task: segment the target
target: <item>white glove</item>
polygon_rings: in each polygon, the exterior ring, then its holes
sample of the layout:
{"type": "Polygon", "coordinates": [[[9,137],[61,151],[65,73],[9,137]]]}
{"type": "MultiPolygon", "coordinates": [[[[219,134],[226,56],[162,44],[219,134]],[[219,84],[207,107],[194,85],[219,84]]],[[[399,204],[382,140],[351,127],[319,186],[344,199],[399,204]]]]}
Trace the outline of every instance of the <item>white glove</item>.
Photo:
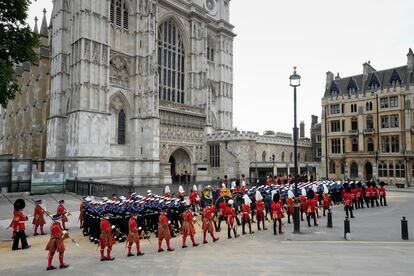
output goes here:
{"type": "Polygon", "coordinates": [[[141,226],[140,228],[139,226],[138,230],[142,230],[141,226]]]}
{"type": "Polygon", "coordinates": [[[67,234],[67,231],[65,230],[61,232],[63,233],[63,235],[67,234]]]}
{"type": "Polygon", "coordinates": [[[116,228],[115,227],[113,224],[111,228],[112,230],[116,228]]]}
{"type": "Polygon", "coordinates": [[[168,224],[171,224],[171,221],[168,221],[168,224]]]}

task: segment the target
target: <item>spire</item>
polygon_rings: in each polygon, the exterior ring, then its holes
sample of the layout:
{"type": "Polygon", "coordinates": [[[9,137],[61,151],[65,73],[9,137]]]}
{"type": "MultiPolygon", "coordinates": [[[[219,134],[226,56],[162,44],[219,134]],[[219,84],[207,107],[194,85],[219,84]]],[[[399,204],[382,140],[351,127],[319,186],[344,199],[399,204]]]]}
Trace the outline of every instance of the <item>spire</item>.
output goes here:
{"type": "Polygon", "coordinates": [[[411,48],[409,48],[409,51],[407,55],[408,57],[409,55],[413,56],[414,54],[411,48]]]}
{"type": "Polygon", "coordinates": [[[37,16],[34,18],[35,22],[35,23],[33,31],[34,33],[38,34],[38,17],[37,16]]]}
{"type": "Polygon", "coordinates": [[[409,51],[407,55],[407,61],[408,71],[413,72],[414,70],[414,54],[411,48],[409,48],[409,51]]]}
{"type": "Polygon", "coordinates": [[[43,17],[40,33],[41,37],[42,36],[48,37],[48,27],[46,17],[46,9],[44,9],[43,12],[44,16],[43,17]]]}

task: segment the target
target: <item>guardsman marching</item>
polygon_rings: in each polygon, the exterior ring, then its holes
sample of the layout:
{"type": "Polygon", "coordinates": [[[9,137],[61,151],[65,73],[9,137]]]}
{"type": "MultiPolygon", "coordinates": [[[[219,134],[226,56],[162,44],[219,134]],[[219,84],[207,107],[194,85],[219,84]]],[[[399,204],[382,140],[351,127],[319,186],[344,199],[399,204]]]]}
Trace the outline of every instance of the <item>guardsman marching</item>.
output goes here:
{"type": "Polygon", "coordinates": [[[362,183],[360,182],[358,182],[357,185],[356,193],[357,203],[357,207],[360,208],[364,208],[363,191],[362,187],[362,183]]]}
{"type": "Polygon", "coordinates": [[[214,211],[214,207],[213,205],[211,206],[206,206],[203,210],[202,217],[203,225],[202,223],[203,235],[203,244],[207,244],[208,243],[206,238],[207,232],[208,231],[210,235],[213,240],[213,242],[215,242],[219,240],[219,238],[215,238],[214,233],[213,219],[214,211]]]}
{"type": "Polygon", "coordinates": [[[199,245],[199,244],[195,242],[195,233],[196,233],[194,225],[195,218],[193,218],[193,216],[190,210],[190,205],[186,206],[186,210],[183,212],[182,217],[183,221],[181,229],[182,237],[182,248],[187,248],[186,242],[187,236],[190,236],[190,238],[192,242],[193,247],[195,247],[199,245]]]}
{"type": "Polygon", "coordinates": [[[347,187],[345,193],[343,197],[344,199],[345,204],[345,208],[346,216],[349,217],[349,211],[352,219],[353,217],[354,219],[353,210],[353,204],[352,199],[351,188],[349,187],[347,187]]]}
{"type": "Polygon", "coordinates": [[[279,224],[279,234],[283,234],[282,229],[282,207],[280,203],[280,195],[279,193],[275,193],[272,191],[274,193],[273,196],[273,201],[271,207],[271,211],[273,223],[273,227],[274,235],[277,235],[277,227],[276,229],[277,221],[279,224]]]}
{"type": "Polygon", "coordinates": [[[323,216],[326,216],[326,210],[328,210],[330,209],[331,201],[331,196],[329,195],[329,191],[326,185],[324,185],[323,188],[323,194],[322,199],[323,205],[322,203],[323,209],[323,216]]]}
{"type": "Polygon", "coordinates": [[[236,213],[235,209],[233,206],[234,202],[233,200],[229,200],[228,203],[228,205],[226,209],[226,217],[228,228],[228,238],[231,239],[231,230],[233,230],[234,236],[236,238],[240,236],[237,233],[237,223],[235,223],[236,213]]]}
{"type": "Polygon", "coordinates": [[[67,211],[65,207],[64,206],[64,200],[60,200],[59,203],[57,210],[57,214],[59,214],[60,215],[63,229],[67,231],[69,229],[67,228],[66,227],[66,222],[68,222],[67,213],[67,211]]]}
{"type": "Polygon", "coordinates": [[[40,229],[40,233],[41,235],[45,235],[44,230],[45,219],[44,216],[44,211],[40,204],[42,204],[42,201],[37,199],[34,211],[34,216],[32,224],[34,225],[34,236],[35,236],[39,235],[38,230],[39,227],[40,229]]]}
{"type": "Polygon", "coordinates": [[[376,185],[375,181],[372,181],[372,195],[371,199],[372,207],[374,206],[374,202],[376,203],[376,207],[379,207],[379,204],[378,200],[379,194],[378,187],[376,185]]]}
{"type": "Polygon", "coordinates": [[[380,188],[378,189],[380,200],[380,205],[383,206],[387,206],[386,197],[385,184],[384,182],[380,182],[380,188]]]}
{"type": "Polygon", "coordinates": [[[366,183],[365,194],[365,200],[367,208],[369,208],[371,203],[372,192],[371,183],[369,182],[366,183]]]}
{"type": "Polygon", "coordinates": [[[250,220],[251,212],[251,207],[250,209],[251,200],[247,194],[246,193],[243,197],[244,202],[242,206],[242,234],[244,235],[246,234],[245,229],[246,222],[249,226],[249,233],[251,234],[255,233],[251,230],[251,218],[250,220]]]}
{"type": "Polygon", "coordinates": [[[137,221],[138,215],[135,211],[134,213],[133,211],[132,216],[129,220],[128,224],[129,228],[129,233],[127,238],[128,242],[128,257],[134,256],[131,251],[133,243],[137,244],[136,245],[137,252],[137,256],[141,256],[145,254],[140,251],[140,235],[139,230],[141,230],[141,226],[139,229],[138,226],[137,221]]]}
{"type": "Polygon", "coordinates": [[[308,227],[312,227],[311,226],[310,220],[312,216],[314,222],[314,226],[318,226],[317,221],[317,216],[316,212],[317,206],[317,202],[315,199],[314,194],[315,194],[314,190],[310,189],[309,188],[308,194],[308,198],[306,203],[307,207],[307,215],[308,227]]]}
{"type": "Polygon", "coordinates": [[[225,201],[224,197],[221,199],[223,199],[219,204],[218,222],[218,233],[221,229],[221,223],[222,221],[226,221],[226,216],[225,212],[226,212],[227,205],[225,201]]]}
{"type": "Polygon", "coordinates": [[[109,221],[109,212],[104,212],[103,217],[100,222],[100,228],[101,232],[99,240],[100,251],[101,255],[101,261],[113,261],[114,259],[111,255],[112,247],[115,243],[115,241],[112,236],[112,229],[115,226],[111,226],[110,222],[109,221]],[[107,254],[105,257],[104,253],[106,247],[107,249],[107,254]]]}
{"type": "Polygon", "coordinates": [[[263,201],[263,198],[260,192],[258,191],[256,191],[255,200],[256,198],[256,212],[257,224],[258,230],[261,230],[260,226],[260,222],[262,222],[263,230],[267,230],[267,228],[265,226],[265,205],[263,201]]]}
{"type": "Polygon", "coordinates": [[[25,201],[22,199],[17,199],[14,204],[14,208],[12,225],[14,234],[13,237],[13,241],[12,250],[18,250],[19,248],[18,249],[19,239],[21,242],[23,251],[24,250],[30,248],[30,247],[27,242],[25,230],[25,223],[28,219],[28,218],[23,212],[24,207],[25,209],[25,201]]]}
{"type": "Polygon", "coordinates": [[[50,232],[50,238],[48,243],[45,249],[49,251],[48,258],[48,262],[47,271],[56,269],[56,267],[52,265],[53,258],[56,251],[59,253],[59,257],[60,269],[68,268],[66,267],[70,266],[64,263],[64,250],[65,252],[64,240],[69,237],[66,231],[62,230],[62,228],[59,222],[61,215],[57,214],[52,217],[53,221],[51,225],[50,232]]]}
{"type": "Polygon", "coordinates": [[[164,209],[160,213],[159,217],[158,226],[158,252],[162,252],[164,251],[162,248],[162,242],[164,238],[166,241],[167,247],[167,251],[174,251],[174,250],[170,245],[171,234],[170,223],[164,209]]]}
{"type": "Polygon", "coordinates": [[[299,197],[300,203],[301,220],[302,221],[304,221],[303,216],[304,213],[305,215],[307,210],[306,205],[307,200],[306,195],[306,190],[303,188],[302,187],[301,194],[299,197]]]}
{"type": "Polygon", "coordinates": [[[293,219],[293,211],[295,202],[294,201],[294,192],[293,194],[292,190],[288,190],[288,197],[286,201],[287,209],[286,208],[288,220],[289,225],[291,222],[290,218],[292,215],[292,221],[293,219]]]}

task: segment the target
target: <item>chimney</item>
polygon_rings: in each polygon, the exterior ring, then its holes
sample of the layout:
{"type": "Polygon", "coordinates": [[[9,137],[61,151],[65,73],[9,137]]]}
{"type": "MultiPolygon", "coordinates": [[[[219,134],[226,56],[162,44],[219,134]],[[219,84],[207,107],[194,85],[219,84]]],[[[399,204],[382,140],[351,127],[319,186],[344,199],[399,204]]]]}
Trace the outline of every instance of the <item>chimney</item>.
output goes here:
{"type": "Polygon", "coordinates": [[[331,84],[334,79],[334,74],[331,72],[329,70],[326,74],[326,91],[330,88],[331,84]]]}
{"type": "Polygon", "coordinates": [[[313,128],[318,122],[318,116],[314,115],[312,115],[311,118],[311,128],[313,128]]]}
{"type": "Polygon", "coordinates": [[[409,72],[413,72],[414,66],[414,54],[411,48],[409,48],[409,51],[407,55],[407,69],[409,72]]]}
{"type": "Polygon", "coordinates": [[[300,124],[300,139],[306,138],[305,137],[305,125],[304,121],[301,121],[300,124]]]}

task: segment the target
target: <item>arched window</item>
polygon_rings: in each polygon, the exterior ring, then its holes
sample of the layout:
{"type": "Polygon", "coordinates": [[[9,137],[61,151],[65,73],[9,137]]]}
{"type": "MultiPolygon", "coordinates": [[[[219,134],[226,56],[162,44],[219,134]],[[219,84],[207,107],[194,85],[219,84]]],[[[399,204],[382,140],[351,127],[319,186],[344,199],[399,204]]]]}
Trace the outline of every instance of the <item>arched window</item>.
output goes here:
{"type": "Polygon", "coordinates": [[[207,60],[213,62],[214,62],[214,57],[215,53],[214,46],[214,42],[212,38],[208,37],[207,44],[207,60]]]}
{"type": "Polygon", "coordinates": [[[113,23],[114,23],[114,16],[115,18],[114,9],[115,9],[114,4],[114,0],[111,1],[110,10],[110,22],[113,23]]]}
{"type": "Polygon", "coordinates": [[[266,160],[266,153],[267,152],[263,151],[262,156],[262,161],[265,162],[266,160]]]}
{"type": "Polygon", "coordinates": [[[387,177],[388,175],[388,170],[387,163],[383,161],[381,161],[380,163],[379,161],[378,167],[379,177],[387,177]]]}
{"type": "Polygon", "coordinates": [[[355,162],[351,164],[350,169],[350,177],[355,179],[358,178],[358,167],[357,162],[356,164],[355,162]]]}
{"type": "Polygon", "coordinates": [[[281,157],[281,162],[285,162],[285,152],[282,152],[281,157]]]}
{"type": "Polygon", "coordinates": [[[300,160],[301,156],[299,152],[297,158],[298,162],[300,162],[301,158],[300,160]]]}
{"type": "Polygon", "coordinates": [[[329,174],[336,174],[336,165],[334,161],[330,161],[329,164],[329,174]]]}
{"type": "Polygon", "coordinates": [[[291,163],[293,160],[293,154],[291,151],[289,159],[291,163]]]}
{"type": "Polygon", "coordinates": [[[124,0],[111,0],[110,11],[110,22],[114,24],[118,27],[123,27],[124,29],[128,29],[129,27],[129,14],[127,6],[124,0]]]}
{"type": "Polygon", "coordinates": [[[395,177],[398,178],[405,178],[405,166],[403,162],[399,161],[395,163],[395,177]]]}
{"type": "Polygon", "coordinates": [[[182,37],[177,26],[176,26],[172,20],[169,20],[160,25],[158,31],[158,63],[159,85],[159,97],[163,100],[172,101],[184,104],[185,100],[184,88],[185,78],[185,52],[182,37]]]}
{"type": "MultiPolygon", "coordinates": [[[[126,9],[124,9],[123,18],[123,27],[124,29],[128,29],[129,25],[129,17],[128,10],[126,9]]],[[[125,3],[124,6],[125,8],[125,3]]]]}
{"type": "Polygon", "coordinates": [[[118,115],[118,144],[120,145],[124,145],[126,141],[126,115],[124,110],[122,109],[121,109],[118,115]]]}

